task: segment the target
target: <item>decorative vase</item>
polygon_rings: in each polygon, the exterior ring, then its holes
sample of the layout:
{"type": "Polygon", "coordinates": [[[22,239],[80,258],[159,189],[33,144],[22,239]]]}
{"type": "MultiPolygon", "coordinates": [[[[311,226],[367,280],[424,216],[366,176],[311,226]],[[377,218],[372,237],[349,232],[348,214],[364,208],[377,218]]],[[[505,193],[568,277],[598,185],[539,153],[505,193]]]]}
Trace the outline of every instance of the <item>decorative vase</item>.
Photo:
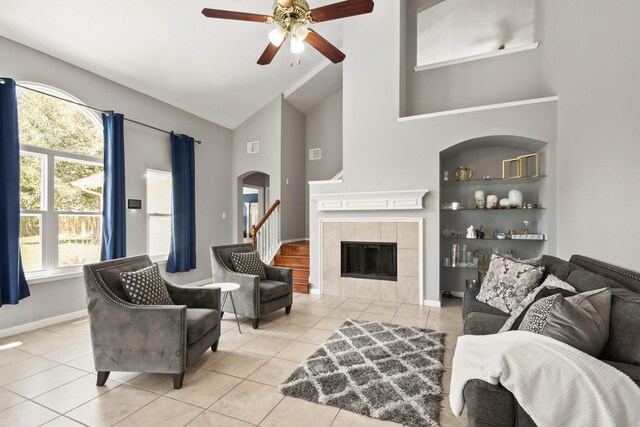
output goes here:
{"type": "Polygon", "coordinates": [[[485,207],[485,195],[484,191],[475,191],[475,200],[476,208],[479,209],[484,209],[485,207]]]}
{"type": "Polygon", "coordinates": [[[511,199],[507,198],[504,198],[500,200],[499,204],[501,208],[509,208],[513,207],[513,203],[511,199]]]}
{"type": "Polygon", "coordinates": [[[472,169],[466,166],[458,166],[455,171],[454,176],[454,178],[458,181],[466,181],[471,179],[473,175],[473,173],[472,169]]]}
{"type": "Polygon", "coordinates": [[[509,199],[514,207],[522,208],[523,206],[523,195],[521,191],[514,189],[510,191],[509,192],[509,199]]]}
{"type": "Polygon", "coordinates": [[[489,195],[488,197],[487,195],[487,200],[486,205],[487,209],[494,209],[498,208],[498,196],[496,195],[489,195]]]}

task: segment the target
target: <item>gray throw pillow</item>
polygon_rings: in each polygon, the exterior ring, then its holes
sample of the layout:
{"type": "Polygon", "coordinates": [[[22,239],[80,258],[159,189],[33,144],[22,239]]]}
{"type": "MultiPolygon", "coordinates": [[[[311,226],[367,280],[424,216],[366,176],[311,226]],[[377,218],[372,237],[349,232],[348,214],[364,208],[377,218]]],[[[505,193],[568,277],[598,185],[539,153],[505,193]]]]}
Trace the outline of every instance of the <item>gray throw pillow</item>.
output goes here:
{"type": "Polygon", "coordinates": [[[119,273],[126,293],[132,303],[139,305],[173,305],[157,263],[137,271],[119,273]]]}
{"type": "Polygon", "coordinates": [[[489,269],[485,277],[478,295],[476,299],[504,312],[511,314],[520,304],[531,291],[540,284],[543,276],[544,268],[531,266],[531,265],[513,261],[497,255],[492,255],[489,269]]]}
{"type": "Polygon", "coordinates": [[[231,260],[236,272],[244,274],[255,275],[259,276],[261,280],[267,279],[263,264],[257,251],[251,252],[231,252],[231,260]]]}
{"type": "Polygon", "coordinates": [[[526,313],[518,329],[544,335],[556,339],[595,357],[598,357],[605,347],[609,338],[609,328],[611,304],[611,292],[606,288],[591,291],[564,298],[560,293],[541,299],[533,304],[526,313]]]}
{"type": "Polygon", "coordinates": [[[509,260],[516,262],[530,265],[535,267],[539,267],[543,266],[543,258],[542,256],[530,259],[524,260],[523,260],[506,255],[497,255],[495,256],[500,256],[509,260]]]}

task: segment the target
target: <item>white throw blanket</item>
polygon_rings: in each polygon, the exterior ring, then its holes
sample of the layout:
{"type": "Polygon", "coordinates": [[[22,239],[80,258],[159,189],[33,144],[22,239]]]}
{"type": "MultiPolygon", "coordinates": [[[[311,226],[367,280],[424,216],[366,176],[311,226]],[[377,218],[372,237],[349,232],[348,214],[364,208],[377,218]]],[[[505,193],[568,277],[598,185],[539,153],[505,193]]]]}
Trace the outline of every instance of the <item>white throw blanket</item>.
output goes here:
{"type": "Polygon", "coordinates": [[[538,426],[640,426],[640,388],[626,375],[603,362],[557,340],[541,335],[523,331],[511,331],[499,334],[482,336],[463,336],[459,338],[454,356],[450,392],[450,403],[453,413],[459,416],[464,408],[463,388],[468,381],[476,378],[495,385],[501,384],[514,395],[517,401],[538,426]]]}

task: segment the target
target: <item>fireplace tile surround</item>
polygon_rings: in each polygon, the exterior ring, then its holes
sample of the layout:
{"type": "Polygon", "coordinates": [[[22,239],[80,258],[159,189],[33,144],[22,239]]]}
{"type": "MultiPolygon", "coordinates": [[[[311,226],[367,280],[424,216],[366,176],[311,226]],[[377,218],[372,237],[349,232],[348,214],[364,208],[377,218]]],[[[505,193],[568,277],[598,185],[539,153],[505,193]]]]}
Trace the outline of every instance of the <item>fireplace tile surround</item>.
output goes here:
{"type": "Polygon", "coordinates": [[[329,295],[378,300],[390,302],[421,304],[421,287],[422,283],[421,258],[421,237],[422,223],[420,219],[400,220],[378,219],[368,219],[366,220],[327,220],[322,222],[321,230],[322,246],[322,290],[324,295],[329,295]],[[398,281],[390,281],[341,277],[341,241],[374,242],[382,242],[397,243],[398,281]]]}

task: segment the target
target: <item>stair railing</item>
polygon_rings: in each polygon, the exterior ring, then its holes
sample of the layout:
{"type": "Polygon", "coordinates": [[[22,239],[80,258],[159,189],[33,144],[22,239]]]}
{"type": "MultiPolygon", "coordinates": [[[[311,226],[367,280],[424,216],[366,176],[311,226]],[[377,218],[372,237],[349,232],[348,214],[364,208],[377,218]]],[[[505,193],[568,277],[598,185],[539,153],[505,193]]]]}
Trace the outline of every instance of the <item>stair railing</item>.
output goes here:
{"type": "Polygon", "coordinates": [[[256,225],[252,226],[251,231],[252,243],[255,250],[260,254],[262,261],[266,264],[270,264],[280,248],[282,243],[281,239],[280,218],[280,210],[281,200],[276,200],[263,217],[256,225]]]}

